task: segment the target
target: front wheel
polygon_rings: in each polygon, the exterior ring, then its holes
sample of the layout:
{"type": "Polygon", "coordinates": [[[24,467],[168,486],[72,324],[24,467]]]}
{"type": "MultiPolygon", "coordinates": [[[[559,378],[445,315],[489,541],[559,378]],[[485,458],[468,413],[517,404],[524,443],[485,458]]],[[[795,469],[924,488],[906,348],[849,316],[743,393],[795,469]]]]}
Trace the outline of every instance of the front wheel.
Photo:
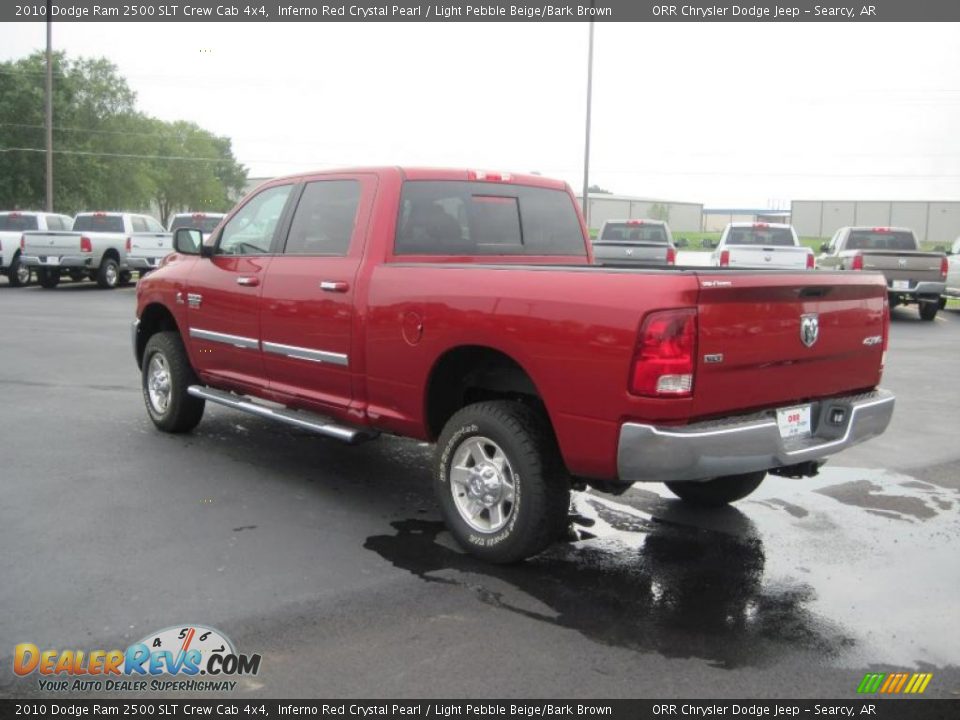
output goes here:
{"type": "Polygon", "coordinates": [[[719,507],[741,499],[747,496],[757,489],[766,475],[765,471],[736,475],[724,476],[701,482],[695,481],[667,482],[666,486],[671,492],[682,500],[691,504],[704,506],[719,507]]]}
{"type": "Polygon", "coordinates": [[[434,485],[447,526],[462,547],[475,556],[494,563],[515,562],[539,553],[559,537],[567,521],[570,495],[569,479],[563,467],[552,431],[544,413],[514,401],[490,401],[470,405],[457,412],[446,424],[437,445],[434,485]]]}
{"type": "Polygon", "coordinates": [[[936,317],[940,308],[939,303],[937,302],[919,302],[919,315],[921,320],[926,321],[933,321],[936,317]]]}
{"type": "Polygon", "coordinates": [[[14,287],[21,287],[29,284],[31,277],[31,268],[23,264],[19,254],[13,260],[8,271],[8,277],[10,285],[14,287]]]}
{"type": "Polygon", "coordinates": [[[205,408],[205,400],[188,395],[187,388],[198,382],[178,333],[169,331],[155,334],[149,338],[145,348],[142,363],[142,392],[149,416],[158,429],[171,433],[181,433],[190,431],[200,422],[205,408]]]}
{"type": "Polygon", "coordinates": [[[59,283],[60,279],[60,275],[58,270],[52,270],[48,268],[39,268],[37,272],[38,280],[39,284],[46,289],[51,289],[56,287],[59,283]]]}

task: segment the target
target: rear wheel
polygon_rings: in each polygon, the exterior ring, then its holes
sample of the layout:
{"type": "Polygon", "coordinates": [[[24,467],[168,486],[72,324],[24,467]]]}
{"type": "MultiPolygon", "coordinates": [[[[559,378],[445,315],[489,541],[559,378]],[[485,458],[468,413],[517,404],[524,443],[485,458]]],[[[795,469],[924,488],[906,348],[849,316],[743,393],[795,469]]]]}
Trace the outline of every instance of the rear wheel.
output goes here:
{"type": "Polygon", "coordinates": [[[918,307],[921,320],[926,321],[933,321],[936,317],[940,308],[939,303],[937,302],[920,302],[918,307]]]}
{"type": "Polygon", "coordinates": [[[158,429],[171,433],[181,433],[190,431],[200,422],[205,408],[205,400],[188,395],[187,388],[198,382],[178,333],[169,331],[155,334],[147,341],[142,362],[142,391],[148,414],[158,429]]]}
{"type": "Polygon", "coordinates": [[[31,277],[31,268],[23,264],[19,253],[13,260],[8,271],[8,277],[10,285],[14,287],[20,287],[29,284],[31,277]]]}
{"type": "Polygon", "coordinates": [[[46,289],[51,289],[56,287],[59,283],[60,279],[60,275],[58,270],[52,270],[48,268],[39,268],[37,272],[39,285],[46,289]]]}
{"type": "Polygon", "coordinates": [[[103,258],[97,272],[97,282],[98,286],[104,289],[112,289],[118,286],[121,273],[117,261],[111,258],[103,258]]]}
{"type": "Polygon", "coordinates": [[[747,496],[759,487],[766,474],[765,470],[759,472],[719,477],[703,482],[692,481],[676,482],[667,482],[666,486],[672,493],[684,501],[695,505],[719,507],[741,499],[747,496]]]}
{"type": "Polygon", "coordinates": [[[539,553],[559,537],[567,521],[570,495],[569,479],[563,467],[552,431],[544,414],[519,402],[491,401],[469,405],[458,412],[448,421],[438,441],[434,479],[435,489],[448,527],[455,538],[469,553],[488,561],[498,563],[515,562],[539,553]]]}

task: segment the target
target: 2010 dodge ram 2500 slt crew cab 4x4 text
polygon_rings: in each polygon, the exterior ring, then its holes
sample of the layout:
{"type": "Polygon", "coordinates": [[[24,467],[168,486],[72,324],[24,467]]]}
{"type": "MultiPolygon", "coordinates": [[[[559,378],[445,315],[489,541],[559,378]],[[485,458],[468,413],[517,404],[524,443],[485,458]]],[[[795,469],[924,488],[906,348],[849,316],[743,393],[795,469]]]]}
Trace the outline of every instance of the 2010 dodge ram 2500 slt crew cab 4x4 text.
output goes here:
{"type": "Polygon", "coordinates": [[[468,171],[383,168],[323,172],[273,180],[249,194],[205,242],[197,229],[179,229],[174,236],[175,253],[138,285],[133,340],[147,412],[157,427],[168,432],[190,431],[210,401],[353,443],[388,432],[437,443],[433,481],[449,530],[469,552],[498,563],[537,554],[560,534],[567,523],[570,488],[586,484],[615,492],[639,481],[665,482],[681,499],[704,504],[724,504],[748,495],[769,472],[794,476],[814,475],[825,457],[883,432],[893,412],[893,395],[879,388],[887,337],[886,287],[880,274],[706,269],[611,268],[593,265],[588,234],[568,185],[540,177],[468,171]]]}

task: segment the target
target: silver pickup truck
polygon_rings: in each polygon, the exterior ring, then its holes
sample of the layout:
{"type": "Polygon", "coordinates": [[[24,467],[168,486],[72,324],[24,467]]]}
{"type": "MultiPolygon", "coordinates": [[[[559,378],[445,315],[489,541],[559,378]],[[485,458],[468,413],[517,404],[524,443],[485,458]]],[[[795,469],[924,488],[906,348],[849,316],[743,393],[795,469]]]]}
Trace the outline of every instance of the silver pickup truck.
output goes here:
{"type": "Polygon", "coordinates": [[[830,241],[820,247],[821,254],[817,260],[817,268],[862,271],[880,271],[886,278],[890,306],[917,304],[921,320],[933,321],[938,313],[948,271],[947,256],[941,252],[922,252],[912,229],[898,227],[843,227],[837,230],[830,241]]]}
{"type": "Polygon", "coordinates": [[[664,221],[647,219],[631,219],[627,220],[611,220],[604,223],[592,244],[595,264],[606,265],[631,265],[660,266],[674,265],[676,260],[676,252],[669,226],[664,221]]]}
{"type": "Polygon", "coordinates": [[[23,234],[22,263],[36,270],[39,284],[45,288],[55,288],[60,281],[62,274],[66,274],[74,280],[93,279],[103,288],[114,288],[129,281],[131,274],[127,256],[134,243],[169,241],[169,235],[158,221],[146,215],[114,212],[78,213],[71,232],[27,232],[23,234]]]}

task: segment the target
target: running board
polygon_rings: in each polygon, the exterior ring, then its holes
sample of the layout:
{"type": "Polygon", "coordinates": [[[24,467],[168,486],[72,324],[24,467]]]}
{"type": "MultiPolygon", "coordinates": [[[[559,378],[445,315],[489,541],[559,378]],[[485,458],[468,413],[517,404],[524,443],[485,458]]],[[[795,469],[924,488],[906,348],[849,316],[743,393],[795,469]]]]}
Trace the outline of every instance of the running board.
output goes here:
{"type": "Polygon", "coordinates": [[[307,411],[296,411],[283,408],[276,409],[268,407],[245,397],[199,385],[191,385],[187,390],[189,395],[216,403],[230,408],[304,429],[349,443],[354,444],[376,437],[376,432],[336,424],[326,417],[307,411]]]}

